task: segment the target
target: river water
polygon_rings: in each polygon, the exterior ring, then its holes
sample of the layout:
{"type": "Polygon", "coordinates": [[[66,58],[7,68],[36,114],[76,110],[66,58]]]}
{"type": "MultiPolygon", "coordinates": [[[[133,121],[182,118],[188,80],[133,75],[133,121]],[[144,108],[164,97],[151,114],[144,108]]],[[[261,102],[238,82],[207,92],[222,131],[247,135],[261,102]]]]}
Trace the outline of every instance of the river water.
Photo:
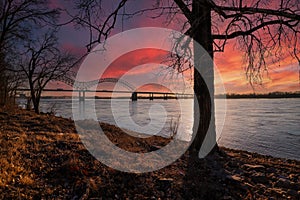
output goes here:
{"type": "MultiPolygon", "coordinates": [[[[227,106],[216,106],[216,121],[218,131],[222,125],[222,117],[225,117],[225,122],[218,140],[219,145],[231,148],[250,151],[282,158],[296,159],[300,160],[300,99],[292,98],[288,99],[227,99],[227,106]]],[[[150,134],[160,129],[159,134],[166,135],[170,135],[171,119],[174,124],[180,117],[180,133],[178,137],[184,140],[189,140],[192,132],[193,120],[193,99],[188,99],[182,100],[180,106],[177,100],[158,100],[150,101],[146,99],[139,99],[137,102],[115,99],[112,104],[109,99],[96,99],[95,106],[91,106],[92,100],[85,100],[85,116],[88,118],[91,112],[96,112],[97,120],[117,125],[120,127],[143,133],[150,134]]],[[[72,109],[72,100],[68,99],[43,99],[41,103],[41,110],[48,113],[51,109],[55,111],[56,115],[69,118],[73,118],[72,109]]],[[[73,107],[77,107],[79,102],[75,102],[73,107]]],[[[216,99],[216,105],[220,100],[216,99]]]]}

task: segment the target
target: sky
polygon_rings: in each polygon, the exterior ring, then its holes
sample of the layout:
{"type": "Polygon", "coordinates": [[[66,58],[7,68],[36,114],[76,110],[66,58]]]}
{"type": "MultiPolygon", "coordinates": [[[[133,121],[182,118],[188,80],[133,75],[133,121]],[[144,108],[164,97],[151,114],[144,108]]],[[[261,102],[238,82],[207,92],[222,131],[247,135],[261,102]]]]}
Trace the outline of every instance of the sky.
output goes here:
{"type": "MultiPolygon", "coordinates": [[[[235,41],[231,40],[227,44],[224,52],[215,53],[214,61],[219,71],[225,87],[226,93],[267,93],[276,91],[287,92],[300,91],[299,72],[299,67],[297,62],[290,57],[285,58],[278,63],[270,63],[268,67],[268,72],[264,74],[263,84],[252,87],[246,78],[245,72],[244,53],[236,47],[235,41]]],[[[136,66],[147,63],[156,62],[162,59],[166,52],[147,49],[143,50],[135,51],[125,55],[122,55],[113,62],[110,65],[104,75],[104,77],[119,77],[134,66],[136,66]]],[[[176,30],[180,30],[182,22],[180,19],[171,21],[170,25],[166,25],[164,18],[158,18],[152,19],[151,17],[155,13],[144,13],[146,14],[123,20],[118,20],[115,28],[112,33],[112,35],[128,30],[141,27],[162,27],[171,28],[176,30]]],[[[62,47],[76,53],[81,54],[86,52],[85,46],[88,42],[89,38],[88,32],[83,29],[79,29],[72,24],[67,25],[62,27],[59,33],[59,37],[62,47]]],[[[152,5],[152,1],[142,0],[130,4],[125,7],[127,12],[138,10],[152,5]]],[[[69,11],[73,12],[71,1],[55,0],[51,0],[51,7],[67,8],[69,11]]],[[[151,73],[152,68],[145,68],[135,71],[135,75],[139,76],[146,73],[151,73]]],[[[106,13],[110,12],[117,0],[112,0],[107,3],[106,13]]],[[[52,83],[50,87],[65,87],[63,83],[52,83]]],[[[63,22],[68,20],[68,18],[64,13],[59,21],[63,22]]],[[[147,86],[148,89],[152,87],[147,86]]]]}

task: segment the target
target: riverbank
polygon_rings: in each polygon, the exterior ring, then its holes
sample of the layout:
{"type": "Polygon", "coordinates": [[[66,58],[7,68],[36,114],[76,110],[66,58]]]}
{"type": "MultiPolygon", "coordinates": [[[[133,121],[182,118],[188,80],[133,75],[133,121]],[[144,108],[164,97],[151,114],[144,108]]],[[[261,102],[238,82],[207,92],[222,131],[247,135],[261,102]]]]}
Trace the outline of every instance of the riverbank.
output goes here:
{"type": "MultiPolygon", "coordinates": [[[[140,174],[135,174],[120,172],[105,166],[90,155],[81,142],[74,127],[74,123],[70,120],[45,114],[37,115],[31,111],[18,110],[0,110],[0,199],[42,199],[142,199],[269,199],[300,199],[300,161],[275,158],[248,152],[223,148],[217,153],[203,160],[199,160],[191,165],[188,154],[184,155],[171,165],[155,172],[140,174]]],[[[119,128],[106,124],[101,124],[104,131],[111,140],[122,148],[135,152],[145,152],[150,151],[158,146],[163,146],[168,143],[168,139],[157,137],[151,141],[143,140],[137,142],[126,135],[119,128]]]]}

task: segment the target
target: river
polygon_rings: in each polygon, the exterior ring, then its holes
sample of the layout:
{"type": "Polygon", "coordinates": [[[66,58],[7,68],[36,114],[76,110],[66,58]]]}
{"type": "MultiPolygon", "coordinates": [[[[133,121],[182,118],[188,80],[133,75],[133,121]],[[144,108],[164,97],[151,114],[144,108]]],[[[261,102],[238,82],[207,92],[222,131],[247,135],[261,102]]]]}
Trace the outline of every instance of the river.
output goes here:
{"type": "MultiPolygon", "coordinates": [[[[279,99],[227,99],[227,109],[223,106],[217,106],[216,112],[216,123],[219,130],[222,124],[222,116],[225,116],[225,122],[218,140],[219,145],[231,148],[250,151],[282,158],[296,159],[300,160],[300,103],[299,99],[293,98],[287,99],[281,98],[279,99]]],[[[193,100],[189,99],[181,100],[181,107],[177,100],[157,100],[151,101],[144,99],[140,99],[136,102],[129,102],[125,100],[114,99],[113,104],[107,99],[97,99],[95,102],[95,109],[98,120],[112,124],[135,131],[150,134],[160,129],[160,134],[165,135],[170,135],[170,120],[174,122],[181,116],[181,133],[177,136],[184,140],[189,140],[192,131],[193,121],[193,100]],[[115,107],[113,116],[111,110],[111,104],[115,107]]],[[[72,109],[72,100],[68,99],[42,99],[41,104],[41,110],[48,113],[51,109],[55,111],[56,115],[68,118],[73,118],[72,109]]],[[[85,112],[87,117],[93,111],[93,107],[89,106],[92,101],[86,100],[85,112]]],[[[216,105],[220,100],[216,99],[216,105]]],[[[75,102],[75,108],[79,102],[75,102]]]]}

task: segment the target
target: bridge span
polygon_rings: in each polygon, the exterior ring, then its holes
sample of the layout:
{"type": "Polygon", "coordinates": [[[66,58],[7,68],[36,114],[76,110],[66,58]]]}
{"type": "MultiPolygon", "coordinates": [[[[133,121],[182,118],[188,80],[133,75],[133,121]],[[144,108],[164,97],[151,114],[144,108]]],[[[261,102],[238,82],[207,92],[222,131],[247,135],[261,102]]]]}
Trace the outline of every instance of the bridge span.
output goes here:
{"type": "MultiPolygon", "coordinates": [[[[63,77],[56,78],[55,81],[59,81],[64,83],[70,86],[74,89],[69,90],[67,89],[45,89],[42,91],[49,92],[78,92],[79,101],[85,101],[86,97],[86,93],[117,93],[130,94],[129,98],[133,101],[137,101],[140,98],[144,98],[142,99],[148,98],[149,100],[158,99],[163,99],[167,100],[168,99],[189,98],[193,98],[193,94],[177,93],[167,92],[145,91],[136,91],[136,88],[128,82],[121,79],[115,78],[104,78],[96,80],[89,81],[83,82],[77,81],[73,78],[65,76],[63,77]],[[127,91],[117,90],[111,91],[113,90],[89,90],[94,86],[96,86],[101,83],[116,83],[120,84],[127,89],[127,91]]],[[[30,91],[30,89],[24,88],[22,89],[17,89],[17,91],[30,91]]]]}
{"type": "MultiPolygon", "coordinates": [[[[136,92],[117,90],[114,91],[110,90],[81,90],[73,89],[75,90],[61,89],[45,89],[42,91],[47,92],[61,92],[65,93],[70,92],[78,92],[79,96],[78,97],[79,101],[85,101],[86,97],[86,93],[114,93],[125,94],[129,94],[129,98],[133,101],[137,101],[139,99],[147,99],[151,100],[158,99],[162,99],[166,100],[171,99],[182,99],[193,98],[193,94],[172,93],[168,92],[164,92],[146,91],[134,91],[136,92]]],[[[30,91],[30,89],[25,88],[27,89],[22,88],[24,89],[17,89],[17,91],[22,91],[22,92],[26,91],[30,91]]],[[[121,97],[119,98],[123,98],[125,97],[121,97]]]]}

